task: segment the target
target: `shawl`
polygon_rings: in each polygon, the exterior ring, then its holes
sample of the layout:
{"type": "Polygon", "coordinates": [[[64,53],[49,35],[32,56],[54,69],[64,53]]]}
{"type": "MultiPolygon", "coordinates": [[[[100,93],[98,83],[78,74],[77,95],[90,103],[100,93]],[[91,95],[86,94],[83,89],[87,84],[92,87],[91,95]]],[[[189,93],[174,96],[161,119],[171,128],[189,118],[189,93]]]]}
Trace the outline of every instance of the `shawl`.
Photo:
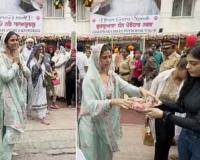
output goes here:
{"type": "Polygon", "coordinates": [[[1,96],[0,103],[0,128],[1,130],[3,126],[8,126],[20,132],[23,132],[25,126],[26,112],[26,100],[27,96],[26,92],[27,86],[27,81],[25,77],[30,75],[30,71],[22,64],[22,68],[20,70],[18,65],[14,63],[11,63],[5,54],[6,50],[5,49],[5,38],[7,34],[4,34],[1,39],[1,45],[0,62],[1,66],[0,67],[0,98],[1,96]]]}
{"type": "MultiPolygon", "coordinates": [[[[120,139],[122,135],[120,123],[120,107],[110,107],[110,100],[106,98],[104,91],[103,82],[100,75],[101,68],[100,59],[100,54],[103,44],[98,44],[93,47],[92,53],[90,57],[90,61],[86,75],[83,81],[83,85],[82,90],[83,90],[82,103],[81,109],[80,118],[84,117],[84,115],[90,115],[91,119],[97,133],[104,143],[108,145],[113,152],[119,150],[117,143],[119,139],[120,139]]],[[[112,81],[113,83],[111,87],[113,87],[112,98],[119,98],[123,91],[130,96],[140,96],[139,88],[133,86],[124,81],[116,74],[112,70],[111,66],[109,73],[110,76],[112,76],[112,81]]]]}
{"type": "Polygon", "coordinates": [[[30,70],[31,70],[32,80],[32,84],[34,88],[37,84],[39,77],[42,72],[39,66],[37,65],[35,65],[31,67],[31,62],[34,61],[35,61],[35,55],[38,51],[38,50],[42,45],[40,44],[38,44],[34,46],[33,51],[32,51],[30,56],[27,62],[27,65],[30,70]]]}

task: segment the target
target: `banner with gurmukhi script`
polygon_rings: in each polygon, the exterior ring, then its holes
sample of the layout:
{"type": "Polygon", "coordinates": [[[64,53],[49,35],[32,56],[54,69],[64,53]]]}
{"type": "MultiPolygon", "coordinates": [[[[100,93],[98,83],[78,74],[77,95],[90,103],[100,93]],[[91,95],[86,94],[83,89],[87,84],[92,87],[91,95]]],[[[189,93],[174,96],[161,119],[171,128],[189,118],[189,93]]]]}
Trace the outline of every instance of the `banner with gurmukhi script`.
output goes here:
{"type": "Polygon", "coordinates": [[[42,32],[43,24],[43,8],[44,0],[37,0],[33,1],[27,0],[6,0],[1,2],[0,7],[0,32],[1,34],[5,32],[7,32],[11,30],[17,33],[24,34],[31,34],[40,33],[42,32]]]}
{"type": "Polygon", "coordinates": [[[159,27],[160,13],[160,9],[161,1],[159,0],[127,0],[123,1],[119,0],[107,0],[109,1],[101,0],[94,0],[92,6],[90,10],[91,11],[90,16],[90,26],[91,34],[102,35],[108,35],[124,34],[147,33],[152,33],[157,32],[159,27]]]}

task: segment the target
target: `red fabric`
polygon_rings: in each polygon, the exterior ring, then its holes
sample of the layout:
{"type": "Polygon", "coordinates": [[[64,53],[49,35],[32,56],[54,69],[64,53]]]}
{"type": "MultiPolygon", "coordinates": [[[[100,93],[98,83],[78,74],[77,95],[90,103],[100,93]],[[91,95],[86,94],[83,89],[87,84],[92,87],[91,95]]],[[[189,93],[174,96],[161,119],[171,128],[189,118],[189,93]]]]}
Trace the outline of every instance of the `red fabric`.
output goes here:
{"type": "Polygon", "coordinates": [[[139,60],[135,60],[133,63],[133,64],[135,67],[134,71],[133,72],[133,76],[134,78],[138,78],[142,73],[142,60],[138,59],[139,60]]]}
{"type": "Polygon", "coordinates": [[[189,35],[191,36],[187,36],[186,39],[186,46],[190,48],[191,48],[195,45],[197,41],[197,37],[194,35],[189,35]]]}

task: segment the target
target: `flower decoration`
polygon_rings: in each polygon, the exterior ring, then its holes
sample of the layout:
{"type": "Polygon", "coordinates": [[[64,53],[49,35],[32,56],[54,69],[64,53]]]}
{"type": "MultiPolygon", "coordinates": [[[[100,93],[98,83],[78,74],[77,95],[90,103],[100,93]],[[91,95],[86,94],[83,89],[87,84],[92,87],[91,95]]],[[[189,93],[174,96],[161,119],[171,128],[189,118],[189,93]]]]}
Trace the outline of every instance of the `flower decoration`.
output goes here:
{"type": "Polygon", "coordinates": [[[55,0],[53,4],[54,4],[55,9],[60,9],[64,7],[64,0],[55,0]]]}

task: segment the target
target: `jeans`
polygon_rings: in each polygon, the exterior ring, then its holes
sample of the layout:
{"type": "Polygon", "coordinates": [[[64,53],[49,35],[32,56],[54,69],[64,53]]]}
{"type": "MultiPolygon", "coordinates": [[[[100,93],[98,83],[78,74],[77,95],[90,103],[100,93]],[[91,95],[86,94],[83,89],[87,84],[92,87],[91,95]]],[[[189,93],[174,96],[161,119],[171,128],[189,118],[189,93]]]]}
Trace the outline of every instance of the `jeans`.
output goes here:
{"type": "Polygon", "coordinates": [[[180,137],[179,135],[178,146],[179,156],[179,160],[200,160],[200,134],[197,133],[193,131],[185,129],[184,128],[181,132],[180,137]]]}

